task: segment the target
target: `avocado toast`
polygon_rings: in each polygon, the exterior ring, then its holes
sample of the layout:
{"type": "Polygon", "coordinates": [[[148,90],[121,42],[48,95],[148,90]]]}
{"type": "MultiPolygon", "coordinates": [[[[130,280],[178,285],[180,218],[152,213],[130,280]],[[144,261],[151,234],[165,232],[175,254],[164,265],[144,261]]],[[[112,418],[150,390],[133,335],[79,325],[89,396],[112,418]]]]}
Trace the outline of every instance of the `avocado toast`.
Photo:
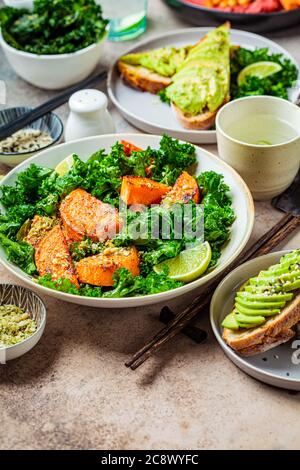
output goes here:
{"type": "Polygon", "coordinates": [[[164,99],[170,103],[183,127],[196,130],[207,129],[213,125],[218,109],[229,100],[230,78],[230,59],[229,22],[211,31],[195,45],[180,48],[170,47],[122,56],[118,63],[119,70],[125,80],[131,85],[144,91],[163,94],[164,99]]]}
{"type": "Polygon", "coordinates": [[[242,286],[236,294],[234,308],[225,318],[222,323],[223,329],[223,338],[230,347],[243,356],[251,356],[263,352],[289,340],[295,335],[293,328],[300,320],[300,250],[296,250],[283,256],[278,264],[272,266],[266,270],[260,272],[257,276],[250,279],[242,286]]]}

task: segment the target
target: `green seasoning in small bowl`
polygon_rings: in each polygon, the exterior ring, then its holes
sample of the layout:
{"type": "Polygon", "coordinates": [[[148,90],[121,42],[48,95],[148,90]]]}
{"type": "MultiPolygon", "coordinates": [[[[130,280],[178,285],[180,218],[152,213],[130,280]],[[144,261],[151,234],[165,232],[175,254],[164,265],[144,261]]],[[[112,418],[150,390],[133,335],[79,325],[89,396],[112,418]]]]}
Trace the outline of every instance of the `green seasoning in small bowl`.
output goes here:
{"type": "Polygon", "coordinates": [[[0,306],[0,348],[12,346],[25,340],[31,336],[37,329],[37,325],[35,321],[29,313],[18,307],[15,305],[9,304],[0,306]]]}

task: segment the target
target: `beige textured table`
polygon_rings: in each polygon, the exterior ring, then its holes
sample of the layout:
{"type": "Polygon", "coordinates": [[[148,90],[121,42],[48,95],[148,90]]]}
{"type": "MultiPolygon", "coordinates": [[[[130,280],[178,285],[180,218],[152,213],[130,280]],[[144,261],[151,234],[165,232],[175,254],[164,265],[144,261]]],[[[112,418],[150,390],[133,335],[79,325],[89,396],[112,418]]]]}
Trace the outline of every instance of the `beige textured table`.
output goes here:
{"type": "MultiPolygon", "coordinates": [[[[6,365],[0,366],[0,405],[1,411],[0,448],[53,449],[91,448],[104,449],[178,449],[201,448],[300,449],[300,396],[259,383],[239,370],[225,357],[208,326],[208,318],[199,319],[199,324],[209,330],[209,339],[205,344],[197,345],[183,336],[178,337],[136,372],[124,368],[124,361],[146,340],[162,326],[156,319],[162,305],[118,311],[82,307],[44,297],[48,312],[48,320],[45,332],[39,344],[25,356],[6,365]]],[[[0,55],[0,79],[5,80],[7,88],[7,106],[26,104],[36,105],[53,95],[28,85],[15,75],[2,55],[0,55]]],[[[149,25],[147,36],[187,25],[177,20],[160,0],[150,0],[149,25]]],[[[252,242],[282,216],[271,208],[268,203],[256,204],[256,219],[252,242]]],[[[289,37],[277,35],[270,36],[287,49],[300,61],[300,33],[294,30],[289,37]]],[[[131,44],[108,44],[104,61],[108,64],[131,44]]],[[[118,131],[129,131],[133,129],[117,112],[113,113],[118,131]]],[[[0,267],[0,282],[13,282],[17,280],[0,267]]],[[[190,295],[170,304],[176,311],[191,300],[190,295]]],[[[300,232],[284,245],[295,249],[300,244],[300,232]]],[[[68,106],[58,109],[58,114],[65,120],[68,106]]],[[[209,150],[216,152],[215,146],[207,146],[209,150]]]]}

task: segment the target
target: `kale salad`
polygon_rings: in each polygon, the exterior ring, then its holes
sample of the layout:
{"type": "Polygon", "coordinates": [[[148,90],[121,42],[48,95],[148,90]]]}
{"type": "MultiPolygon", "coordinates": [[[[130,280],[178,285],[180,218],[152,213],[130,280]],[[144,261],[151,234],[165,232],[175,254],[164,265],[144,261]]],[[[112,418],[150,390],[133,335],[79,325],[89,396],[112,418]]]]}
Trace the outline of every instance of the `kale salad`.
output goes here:
{"type": "Polygon", "coordinates": [[[203,217],[203,237],[201,243],[209,247],[210,257],[205,270],[214,268],[218,261],[223,246],[229,239],[235,216],[229,191],[222,175],[212,171],[205,171],[193,177],[193,166],[196,162],[196,154],[194,145],[182,143],[165,135],[161,139],[158,149],[148,148],[140,149],[127,142],[116,142],[108,153],[100,149],[85,161],[73,153],[72,163],[67,170],[61,171],[61,164],[55,169],[38,166],[34,163],[18,174],[14,186],[0,185],[0,201],[4,209],[0,215],[0,243],[9,260],[43,286],[72,294],[94,297],[110,298],[147,295],[174,289],[185,283],[174,276],[169,276],[168,267],[159,270],[155,268],[171,260],[175,260],[187,250],[187,245],[197,246],[198,239],[184,235],[180,238],[176,237],[176,219],[172,214],[175,201],[178,208],[189,207],[191,216],[190,223],[195,224],[199,215],[197,208],[201,206],[203,217]],[[151,233],[153,220],[164,221],[169,231],[168,239],[159,230],[155,237],[135,237],[136,228],[143,226],[151,233]],[[113,221],[118,227],[114,235],[108,236],[108,228],[113,221]]]}
{"type": "Polygon", "coordinates": [[[70,53],[80,50],[100,41],[105,34],[108,21],[102,17],[102,10],[100,5],[93,0],[34,0],[33,7],[33,12],[23,8],[16,8],[5,6],[0,9],[0,21],[1,31],[4,39],[10,46],[23,51],[39,55],[44,54],[48,55],[70,53]]]}

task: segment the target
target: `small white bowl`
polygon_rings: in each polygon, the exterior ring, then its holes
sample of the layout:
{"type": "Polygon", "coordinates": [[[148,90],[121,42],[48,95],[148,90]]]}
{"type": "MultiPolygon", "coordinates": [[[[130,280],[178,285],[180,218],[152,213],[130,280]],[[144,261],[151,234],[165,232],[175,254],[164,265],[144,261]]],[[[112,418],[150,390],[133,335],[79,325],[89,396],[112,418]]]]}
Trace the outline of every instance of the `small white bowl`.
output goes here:
{"type": "Polygon", "coordinates": [[[7,59],[14,70],[19,76],[28,82],[40,88],[47,89],[60,89],[70,86],[83,80],[90,75],[97,65],[102,55],[103,46],[108,33],[105,33],[102,39],[98,42],[76,52],[63,54],[41,55],[25,52],[14,48],[5,41],[0,30],[0,42],[7,59]]]}
{"type": "Polygon", "coordinates": [[[277,97],[267,96],[249,96],[232,101],[223,106],[217,115],[216,120],[217,139],[220,158],[230,165],[243,177],[255,200],[270,199],[282,193],[292,182],[298,172],[300,161],[300,108],[291,102],[277,97]],[[295,137],[278,144],[268,145],[258,145],[238,140],[231,134],[230,126],[241,121],[248,116],[256,116],[261,114],[272,116],[280,119],[290,125],[298,133],[295,137]]]}
{"type": "Polygon", "coordinates": [[[46,322],[46,308],[41,298],[32,291],[19,285],[4,284],[0,284],[0,305],[11,304],[18,306],[30,314],[37,324],[37,329],[29,338],[14,345],[5,347],[0,347],[0,363],[5,363],[10,360],[14,359],[23,355],[33,348],[39,341],[43,333],[46,322]]]}
{"type": "MultiPolygon", "coordinates": [[[[0,162],[6,165],[13,167],[24,161],[35,154],[58,143],[59,142],[63,132],[63,125],[61,119],[55,113],[51,112],[26,126],[25,129],[33,129],[47,132],[52,137],[52,142],[46,146],[33,151],[13,152],[12,153],[6,152],[0,152],[0,162]]],[[[0,126],[13,121],[24,113],[33,109],[29,107],[14,107],[12,108],[7,108],[0,111],[0,126]]]]}

